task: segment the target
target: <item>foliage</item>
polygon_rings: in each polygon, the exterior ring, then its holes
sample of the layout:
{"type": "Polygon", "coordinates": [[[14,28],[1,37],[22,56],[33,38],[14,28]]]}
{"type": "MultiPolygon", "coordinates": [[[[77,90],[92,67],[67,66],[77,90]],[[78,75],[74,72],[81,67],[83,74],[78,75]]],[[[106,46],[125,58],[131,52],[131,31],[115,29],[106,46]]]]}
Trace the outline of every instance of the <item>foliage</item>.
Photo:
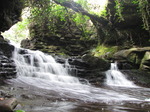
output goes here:
{"type": "Polygon", "coordinates": [[[105,18],[106,17],[108,16],[107,10],[105,8],[102,12],[101,10],[100,16],[105,18]]]}
{"type": "Polygon", "coordinates": [[[139,3],[138,0],[133,0],[132,3],[134,4],[138,4],[139,3]]]}
{"type": "Polygon", "coordinates": [[[17,110],[14,112],[26,112],[23,110],[17,110]]]}
{"type": "Polygon", "coordinates": [[[122,13],[124,8],[123,6],[123,2],[122,4],[121,0],[115,0],[116,6],[115,7],[116,11],[116,15],[117,15],[119,20],[121,21],[125,21],[124,20],[122,13]]]}
{"type": "Polygon", "coordinates": [[[82,6],[84,9],[89,10],[88,4],[87,0],[77,0],[77,3],[81,5],[82,5],[82,6]]]}
{"type": "MultiPolygon", "coordinates": [[[[138,6],[137,9],[137,11],[141,16],[143,23],[143,28],[148,31],[150,32],[150,23],[149,25],[150,17],[150,4],[148,0],[132,0],[131,3],[138,6]]],[[[116,15],[120,18],[117,18],[121,21],[124,21],[123,14],[122,15],[123,11],[124,7],[123,8],[124,4],[122,0],[115,0],[116,6],[115,7],[116,11],[116,15]]]]}
{"type": "Polygon", "coordinates": [[[142,18],[143,22],[143,28],[148,31],[150,32],[150,24],[149,23],[150,19],[149,21],[150,17],[150,2],[149,4],[148,0],[133,0],[132,3],[138,5],[137,9],[142,18]]]}
{"type": "Polygon", "coordinates": [[[89,36],[87,35],[89,35],[93,32],[94,28],[90,28],[92,27],[92,23],[90,22],[90,18],[87,16],[85,16],[79,13],[75,13],[72,17],[72,19],[76,24],[78,27],[82,32],[82,36],[86,38],[89,36]]]}
{"type": "MultiPolygon", "coordinates": [[[[68,25],[75,24],[81,32],[83,32],[83,37],[87,37],[87,35],[93,30],[89,29],[90,25],[90,18],[79,13],[76,13],[70,9],[67,8],[60,5],[54,3],[54,2],[46,0],[43,0],[43,1],[39,1],[32,3],[31,10],[31,15],[30,19],[31,23],[38,25],[41,30],[46,31],[52,34],[57,35],[57,30],[62,29],[65,27],[67,27],[71,30],[70,26],[68,25]],[[41,2],[45,2],[44,1],[47,2],[46,4],[41,2]],[[43,5],[40,5],[41,4],[43,5]]],[[[82,0],[78,0],[78,1],[81,5],[82,3],[84,7],[87,8],[87,6],[86,2],[82,0]]]]}
{"type": "Polygon", "coordinates": [[[143,21],[143,25],[144,29],[150,32],[150,22],[149,24],[150,18],[150,2],[149,4],[148,0],[138,0],[138,2],[137,2],[139,7],[139,11],[141,15],[143,21]]]}

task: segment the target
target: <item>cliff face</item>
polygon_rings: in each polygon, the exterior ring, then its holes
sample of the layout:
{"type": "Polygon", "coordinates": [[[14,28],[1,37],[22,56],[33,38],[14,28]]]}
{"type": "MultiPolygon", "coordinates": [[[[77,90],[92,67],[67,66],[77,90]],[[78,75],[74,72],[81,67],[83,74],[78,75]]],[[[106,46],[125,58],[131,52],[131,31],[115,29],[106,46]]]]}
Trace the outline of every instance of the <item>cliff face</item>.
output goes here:
{"type": "MultiPolygon", "coordinates": [[[[3,32],[9,29],[9,28],[20,20],[21,13],[23,8],[23,4],[22,0],[1,0],[0,3],[0,32],[3,32]]],[[[0,51],[4,53],[2,54],[8,56],[6,57],[11,57],[12,52],[11,54],[12,50],[13,52],[14,47],[10,45],[7,44],[9,43],[2,38],[4,37],[0,35],[0,51]]]]}
{"type": "MultiPolygon", "coordinates": [[[[61,21],[61,20],[57,18],[57,20],[55,17],[55,21],[53,23],[55,27],[55,31],[51,31],[52,27],[50,30],[49,26],[53,26],[49,24],[51,23],[44,22],[48,20],[46,19],[42,19],[43,23],[39,25],[34,23],[30,24],[30,29],[29,27],[31,39],[26,39],[21,42],[21,46],[24,48],[33,49],[33,50],[37,50],[37,49],[46,53],[51,54],[65,55],[74,56],[82,55],[94,45],[98,42],[97,41],[93,39],[86,39],[83,37],[84,33],[76,24],[76,23],[70,20],[71,21],[61,21]]],[[[38,21],[34,21],[37,23],[38,23],[38,21]]]]}
{"type": "MultiPolygon", "coordinates": [[[[20,20],[20,16],[22,11],[23,5],[22,0],[1,0],[0,3],[0,32],[3,32],[9,29],[9,28],[20,20]]],[[[10,58],[12,56],[12,52],[14,49],[14,47],[13,46],[8,44],[8,42],[4,40],[3,36],[0,35],[0,78],[9,77],[14,76],[16,73],[16,71],[14,63],[10,58]]]]}
{"type": "Polygon", "coordinates": [[[12,1],[8,0],[1,0],[0,3],[0,30],[1,32],[4,31],[8,30],[13,24],[17,23],[20,19],[21,12],[23,7],[23,3],[21,1],[23,0],[10,0],[12,1]]]}
{"type": "Polygon", "coordinates": [[[109,0],[109,3],[107,7],[107,12],[108,14],[105,20],[107,24],[103,24],[105,23],[103,21],[99,22],[98,26],[100,38],[103,44],[104,43],[108,45],[118,45],[125,48],[130,48],[134,46],[148,46],[150,45],[149,40],[150,40],[150,36],[149,34],[150,30],[144,28],[144,23],[143,17],[146,16],[147,16],[147,22],[150,22],[149,15],[145,14],[147,13],[145,9],[144,11],[144,7],[148,7],[150,7],[150,3],[148,1],[147,6],[145,6],[143,5],[143,9],[140,9],[139,4],[137,3],[133,3],[133,0],[113,0],[109,0]],[[118,1],[119,2],[117,6],[116,4],[116,1],[118,1]],[[140,11],[143,10],[143,12],[140,11]],[[144,13],[145,15],[142,14],[144,13]],[[144,12],[145,10],[145,13],[144,12]]]}

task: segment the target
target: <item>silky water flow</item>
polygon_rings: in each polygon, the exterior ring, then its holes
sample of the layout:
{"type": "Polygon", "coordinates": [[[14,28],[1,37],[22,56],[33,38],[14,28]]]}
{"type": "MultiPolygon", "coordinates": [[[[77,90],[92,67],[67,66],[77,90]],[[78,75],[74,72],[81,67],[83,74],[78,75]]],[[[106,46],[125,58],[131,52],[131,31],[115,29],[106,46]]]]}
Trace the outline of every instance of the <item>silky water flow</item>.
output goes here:
{"type": "MultiPolygon", "coordinates": [[[[60,97],[63,99],[71,99],[76,101],[95,103],[103,103],[111,105],[113,105],[115,101],[115,103],[130,102],[134,103],[141,102],[147,102],[149,101],[150,93],[150,89],[136,86],[134,83],[126,79],[126,77],[118,70],[116,62],[111,64],[111,69],[107,71],[106,72],[106,82],[104,83],[104,87],[96,87],[90,84],[82,84],[77,77],[71,76],[72,75],[68,73],[67,67],[64,67],[64,65],[56,62],[54,58],[50,55],[44,53],[40,51],[34,51],[26,49],[16,47],[13,54],[13,59],[16,65],[17,73],[17,78],[15,79],[11,79],[11,83],[16,83],[20,85],[30,85],[40,89],[45,90],[49,93],[49,95],[52,93],[57,93],[54,95],[59,95],[54,97],[60,97]],[[22,54],[21,51],[25,51],[22,54]]],[[[41,92],[40,94],[46,94],[41,92]]],[[[69,64],[68,62],[67,65],[69,64]]],[[[116,111],[111,111],[114,112],[116,111]]]]}
{"type": "Polygon", "coordinates": [[[106,84],[108,85],[117,86],[132,87],[137,87],[133,82],[128,80],[122,72],[121,73],[117,66],[117,62],[113,63],[111,63],[111,66],[110,71],[109,69],[106,73],[106,84]]]}

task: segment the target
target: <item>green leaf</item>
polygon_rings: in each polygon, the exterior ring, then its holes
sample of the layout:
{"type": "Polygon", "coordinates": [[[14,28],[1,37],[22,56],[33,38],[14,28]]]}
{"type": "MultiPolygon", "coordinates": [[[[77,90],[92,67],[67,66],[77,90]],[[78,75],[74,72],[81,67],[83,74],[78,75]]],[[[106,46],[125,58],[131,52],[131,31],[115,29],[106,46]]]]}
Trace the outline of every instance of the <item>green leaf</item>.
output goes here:
{"type": "Polygon", "coordinates": [[[26,112],[23,110],[17,110],[14,112],[26,112]]]}

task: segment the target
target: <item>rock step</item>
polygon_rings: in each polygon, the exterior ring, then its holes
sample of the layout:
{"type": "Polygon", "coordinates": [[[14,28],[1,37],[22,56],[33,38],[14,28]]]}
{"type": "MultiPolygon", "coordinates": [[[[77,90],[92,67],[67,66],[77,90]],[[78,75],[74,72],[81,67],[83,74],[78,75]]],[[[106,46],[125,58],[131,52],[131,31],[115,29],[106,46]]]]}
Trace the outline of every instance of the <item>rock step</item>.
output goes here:
{"type": "Polygon", "coordinates": [[[4,67],[0,67],[0,71],[7,71],[12,72],[16,70],[15,68],[10,68],[4,67]]]}
{"type": "Polygon", "coordinates": [[[0,60],[0,78],[13,78],[16,74],[16,67],[14,61],[2,54],[4,53],[1,51],[0,60]]]}

